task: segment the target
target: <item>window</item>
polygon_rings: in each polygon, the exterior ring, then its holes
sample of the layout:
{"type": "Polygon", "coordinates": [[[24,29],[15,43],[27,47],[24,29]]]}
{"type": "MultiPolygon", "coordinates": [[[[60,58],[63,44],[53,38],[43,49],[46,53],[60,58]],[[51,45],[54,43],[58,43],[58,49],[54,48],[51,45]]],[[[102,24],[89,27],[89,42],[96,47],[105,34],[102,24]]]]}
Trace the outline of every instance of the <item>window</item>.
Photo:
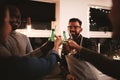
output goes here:
{"type": "Polygon", "coordinates": [[[109,19],[108,15],[110,12],[110,10],[109,9],[105,9],[101,8],[90,7],[89,14],[90,18],[89,16],[90,30],[91,31],[106,31],[104,32],[108,31],[112,31],[111,23],[109,19]]]}

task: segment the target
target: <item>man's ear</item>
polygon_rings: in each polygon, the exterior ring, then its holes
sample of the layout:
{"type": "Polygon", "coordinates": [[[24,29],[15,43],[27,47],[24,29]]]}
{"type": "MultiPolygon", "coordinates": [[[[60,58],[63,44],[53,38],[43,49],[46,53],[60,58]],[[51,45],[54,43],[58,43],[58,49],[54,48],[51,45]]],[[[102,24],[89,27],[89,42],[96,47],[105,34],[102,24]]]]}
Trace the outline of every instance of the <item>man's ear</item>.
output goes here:
{"type": "Polygon", "coordinates": [[[80,32],[82,32],[83,28],[80,28],[80,32]]]}

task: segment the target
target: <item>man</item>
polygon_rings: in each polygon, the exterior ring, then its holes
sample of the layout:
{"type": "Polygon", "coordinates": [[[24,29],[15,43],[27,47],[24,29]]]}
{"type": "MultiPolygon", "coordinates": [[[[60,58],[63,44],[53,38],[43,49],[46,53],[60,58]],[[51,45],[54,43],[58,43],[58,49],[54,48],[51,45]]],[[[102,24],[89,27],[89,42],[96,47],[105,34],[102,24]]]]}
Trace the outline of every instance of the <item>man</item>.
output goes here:
{"type": "Polygon", "coordinates": [[[16,6],[10,5],[7,7],[9,8],[10,16],[10,23],[12,27],[12,32],[11,33],[8,41],[11,42],[12,42],[13,45],[7,47],[12,48],[13,46],[14,50],[12,50],[12,53],[19,53],[15,55],[23,56],[27,54],[28,53],[33,51],[31,44],[28,37],[25,35],[15,31],[17,29],[21,26],[21,15],[19,10],[16,6]]]}
{"type": "MultiPolygon", "coordinates": [[[[24,56],[28,53],[33,51],[33,50],[28,37],[23,34],[19,33],[15,31],[21,24],[21,17],[19,9],[15,6],[11,5],[8,6],[8,7],[10,15],[10,24],[12,27],[12,29],[9,35],[7,40],[6,41],[4,45],[8,50],[9,48],[10,53],[4,53],[5,54],[7,55],[5,56],[24,56]]],[[[3,53],[2,51],[4,50],[0,50],[1,53],[3,53]]]]}
{"type": "MultiPolygon", "coordinates": [[[[97,53],[93,51],[85,48],[81,46],[77,45],[77,43],[73,42],[75,41],[69,40],[68,43],[69,47],[76,49],[79,51],[79,54],[75,54],[81,57],[83,59],[94,65],[95,67],[104,73],[117,79],[118,80],[120,80],[120,61],[118,60],[111,60],[100,54],[95,54],[97,53]]],[[[112,4],[111,12],[109,16],[110,16],[110,19],[112,23],[113,29],[113,35],[112,37],[118,41],[120,41],[120,21],[119,23],[120,19],[120,14],[119,16],[120,12],[120,0],[112,0],[113,6],[112,4]]]]}
{"type": "Polygon", "coordinates": [[[69,30],[70,39],[74,40],[77,44],[78,44],[85,47],[96,51],[97,48],[96,47],[95,43],[91,40],[82,36],[81,33],[83,29],[82,26],[82,21],[77,18],[71,18],[69,21],[68,32],[69,30]]]}
{"type": "MultiPolygon", "coordinates": [[[[95,51],[97,50],[95,43],[89,39],[84,37],[81,35],[82,29],[82,21],[81,21],[77,18],[71,18],[69,21],[68,31],[69,31],[70,38],[68,38],[74,40],[77,44],[85,47],[95,51]]],[[[67,79],[72,78],[72,80],[74,80],[74,78],[70,73],[68,69],[68,67],[66,61],[65,56],[69,54],[67,53],[75,53],[76,52],[75,49],[71,51],[68,49],[67,51],[67,46],[65,45],[63,45],[62,56],[61,54],[62,58],[62,62],[61,62],[64,67],[63,68],[64,70],[62,71],[65,71],[64,74],[65,72],[64,76],[65,74],[67,79]]],[[[81,75],[78,80],[81,79],[86,79],[81,77],[85,77],[85,75],[83,76],[81,75]]],[[[86,65],[88,64],[86,62],[82,62],[86,65]]],[[[73,55],[77,57],[75,58],[79,58],[79,56],[73,55]]],[[[78,76],[77,77],[78,79],[78,76]]]]}

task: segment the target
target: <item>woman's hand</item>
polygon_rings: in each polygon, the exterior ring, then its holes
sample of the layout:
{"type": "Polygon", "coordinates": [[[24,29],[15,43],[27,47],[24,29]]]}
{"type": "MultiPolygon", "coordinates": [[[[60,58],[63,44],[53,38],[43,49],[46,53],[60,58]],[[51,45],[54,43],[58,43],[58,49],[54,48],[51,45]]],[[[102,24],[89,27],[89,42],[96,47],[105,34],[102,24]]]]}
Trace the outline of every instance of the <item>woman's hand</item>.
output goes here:
{"type": "Polygon", "coordinates": [[[75,80],[75,77],[73,75],[69,74],[66,75],[66,80],[75,80]]]}

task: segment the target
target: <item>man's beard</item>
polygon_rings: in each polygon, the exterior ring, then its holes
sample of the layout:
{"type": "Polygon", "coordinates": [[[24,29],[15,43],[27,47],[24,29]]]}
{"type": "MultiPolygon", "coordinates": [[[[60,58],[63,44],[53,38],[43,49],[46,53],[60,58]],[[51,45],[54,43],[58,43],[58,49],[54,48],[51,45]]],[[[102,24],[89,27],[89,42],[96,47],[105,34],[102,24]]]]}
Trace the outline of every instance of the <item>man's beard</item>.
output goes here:
{"type": "Polygon", "coordinates": [[[12,30],[13,31],[19,28],[21,24],[21,22],[11,22],[12,30]]]}
{"type": "Polygon", "coordinates": [[[79,35],[79,34],[74,33],[76,34],[71,34],[72,39],[76,39],[79,35]]]}

